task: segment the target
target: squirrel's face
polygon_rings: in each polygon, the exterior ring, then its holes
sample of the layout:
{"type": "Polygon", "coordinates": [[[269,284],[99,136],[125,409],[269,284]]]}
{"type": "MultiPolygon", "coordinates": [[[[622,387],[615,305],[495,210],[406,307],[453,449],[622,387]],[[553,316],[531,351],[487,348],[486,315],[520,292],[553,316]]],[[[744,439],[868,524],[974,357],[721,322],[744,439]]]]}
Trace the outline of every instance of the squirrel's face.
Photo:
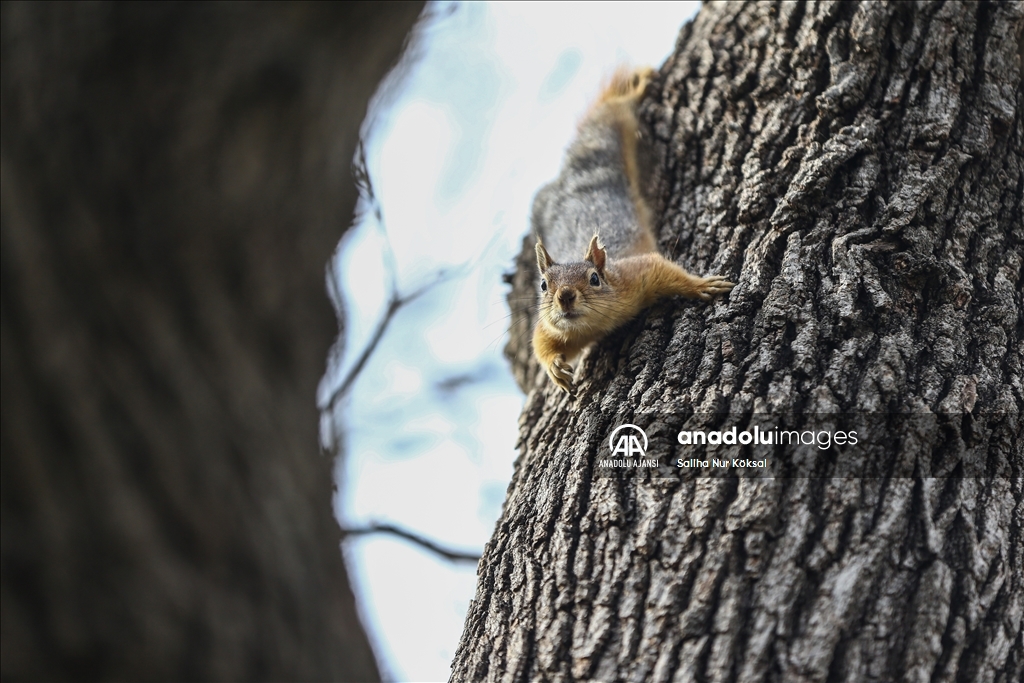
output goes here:
{"type": "Polygon", "coordinates": [[[572,327],[577,320],[584,318],[593,311],[595,302],[608,287],[592,264],[585,262],[577,262],[568,264],[554,264],[541,275],[541,303],[542,313],[546,319],[557,327],[572,327]]]}
{"type": "Polygon", "coordinates": [[[601,314],[608,306],[607,300],[612,294],[612,290],[604,274],[605,255],[595,236],[583,261],[564,264],[556,264],[539,241],[537,245],[538,266],[540,273],[540,317],[553,327],[567,331],[577,328],[592,328],[601,326],[600,322],[605,316],[601,314]]]}

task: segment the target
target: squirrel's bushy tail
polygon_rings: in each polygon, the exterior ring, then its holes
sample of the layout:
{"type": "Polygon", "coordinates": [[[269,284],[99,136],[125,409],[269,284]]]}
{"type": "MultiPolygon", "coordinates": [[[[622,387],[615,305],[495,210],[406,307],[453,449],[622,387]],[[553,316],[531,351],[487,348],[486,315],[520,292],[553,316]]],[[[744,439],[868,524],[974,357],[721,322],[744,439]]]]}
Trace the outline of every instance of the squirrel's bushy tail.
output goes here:
{"type": "Polygon", "coordinates": [[[642,95],[653,75],[653,69],[649,67],[634,68],[626,66],[620,66],[612,75],[610,79],[603,87],[597,102],[604,102],[623,99],[628,100],[638,100],[642,95]]]}
{"type": "MultiPolygon", "coordinates": [[[[651,212],[643,193],[642,166],[641,154],[638,148],[639,131],[636,108],[655,73],[650,66],[637,67],[620,66],[603,86],[600,94],[581,125],[581,129],[589,124],[608,127],[616,132],[619,142],[621,163],[627,183],[628,193],[635,211],[636,229],[628,238],[629,245],[624,252],[641,253],[655,250],[651,212]]],[[[618,252],[622,245],[615,245],[618,252]]]]}
{"type": "Polygon", "coordinates": [[[580,121],[576,138],[567,150],[560,177],[540,190],[534,202],[533,217],[534,232],[559,262],[572,262],[583,257],[592,237],[597,233],[616,258],[655,251],[651,212],[644,197],[639,122],[637,116],[637,106],[655,73],[648,66],[634,69],[623,67],[616,71],[601,89],[600,94],[580,121]]]}

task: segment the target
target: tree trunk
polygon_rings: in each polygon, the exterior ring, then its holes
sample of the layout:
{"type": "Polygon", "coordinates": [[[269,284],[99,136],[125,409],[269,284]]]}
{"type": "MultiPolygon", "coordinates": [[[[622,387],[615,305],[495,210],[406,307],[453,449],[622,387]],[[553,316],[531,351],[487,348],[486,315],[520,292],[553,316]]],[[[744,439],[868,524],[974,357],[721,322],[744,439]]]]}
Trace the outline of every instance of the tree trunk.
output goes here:
{"type": "Polygon", "coordinates": [[[531,238],[525,241],[510,297],[515,323],[508,352],[528,399],[520,422],[520,454],[501,518],[478,566],[479,583],[453,667],[454,680],[817,681],[1021,681],[1024,674],[1024,491],[1022,457],[1024,390],[1024,135],[1021,82],[1024,9],[1020,3],[710,3],[683,29],[676,50],[640,107],[652,153],[651,188],[661,251],[699,274],[724,274],[739,284],[726,299],[711,305],[664,301],[583,355],[575,401],[554,388],[530,358],[527,342],[534,317],[525,301],[537,288],[531,238]],[[876,429],[863,442],[872,476],[850,476],[834,458],[812,472],[797,468],[798,449],[770,451],[792,476],[684,475],[672,464],[689,452],[676,435],[685,426],[747,426],[758,416],[783,419],[794,429],[839,413],[876,429]],[[662,467],[657,472],[608,474],[597,466],[611,431],[625,422],[644,428],[662,467]],[[912,430],[908,416],[932,418],[931,427],[912,430]]]}
{"type": "Polygon", "coordinates": [[[2,18],[2,489],[2,679],[219,680],[373,680],[379,673],[357,615],[339,547],[340,532],[332,513],[332,461],[319,449],[316,391],[338,323],[325,294],[325,265],[352,218],[357,195],[349,170],[369,99],[400,51],[421,4],[3,3],[2,18]]]}

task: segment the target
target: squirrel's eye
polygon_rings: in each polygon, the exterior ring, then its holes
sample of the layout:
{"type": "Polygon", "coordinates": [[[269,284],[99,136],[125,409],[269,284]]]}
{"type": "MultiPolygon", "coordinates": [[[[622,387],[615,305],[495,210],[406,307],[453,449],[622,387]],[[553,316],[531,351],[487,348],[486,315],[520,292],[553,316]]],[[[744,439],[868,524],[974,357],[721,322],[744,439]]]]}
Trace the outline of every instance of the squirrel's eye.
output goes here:
{"type": "Polygon", "coordinates": [[[545,292],[546,292],[548,288],[546,280],[542,278],[541,283],[541,290],[545,292]]]}
{"type": "Polygon", "coordinates": [[[596,272],[591,274],[590,281],[591,286],[596,287],[600,286],[600,282],[598,274],[596,272]]]}

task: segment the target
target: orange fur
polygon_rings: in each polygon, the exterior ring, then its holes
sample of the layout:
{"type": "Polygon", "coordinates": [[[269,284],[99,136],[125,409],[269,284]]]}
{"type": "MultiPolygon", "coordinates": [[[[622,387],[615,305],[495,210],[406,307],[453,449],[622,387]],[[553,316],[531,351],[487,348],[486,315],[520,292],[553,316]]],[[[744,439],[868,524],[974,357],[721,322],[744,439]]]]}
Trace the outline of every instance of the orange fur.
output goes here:
{"type": "Polygon", "coordinates": [[[564,276],[560,273],[558,264],[554,264],[542,273],[548,283],[548,290],[542,298],[540,318],[534,332],[533,343],[535,355],[554,383],[571,393],[572,369],[568,363],[589,345],[634,319],[640,312],[663,297],[680,296],[708,301],[730,290],[733,284],[721,276],[697,277],[655,252],[609,261],[600,276],[601,286],[608,290],[598,295],[589,281],[590,271],[599,272],[594,266],[581,276],[577,268],[564,276]],[[571,303],[565,304],[559,296],[564,291],[572,291],[571,303]]]}

